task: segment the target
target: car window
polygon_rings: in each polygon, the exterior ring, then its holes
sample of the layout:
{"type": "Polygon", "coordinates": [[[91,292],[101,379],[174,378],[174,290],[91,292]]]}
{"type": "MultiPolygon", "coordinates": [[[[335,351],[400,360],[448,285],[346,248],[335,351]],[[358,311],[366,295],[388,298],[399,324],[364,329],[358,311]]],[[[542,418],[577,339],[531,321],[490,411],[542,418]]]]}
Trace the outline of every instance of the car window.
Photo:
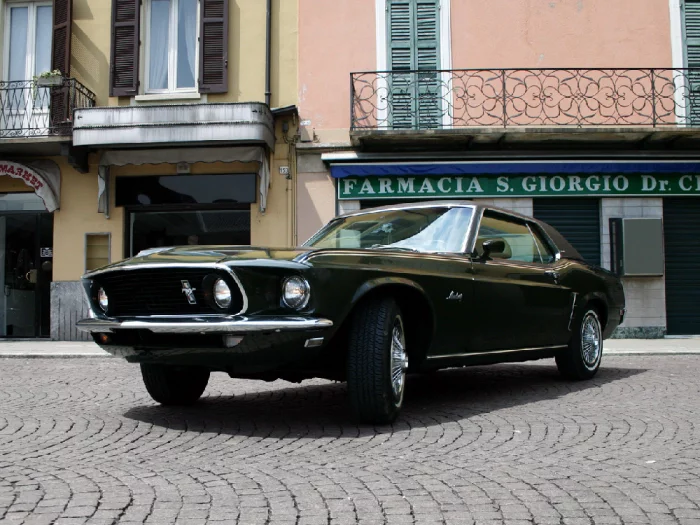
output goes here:
{"type": "Polygon", "coordinates": [[[503,240],[505,244],[505,251],[499,254],[491,254],[492,258],[505,259],[526,262],[541,262],[540,255],[534,239],[528,227],[524,222],[520,222],[486,212],[482,219],[476,241],[475,250],[479,256],[483,256],[483,244],[486,240],[493,239],[503,240]]]}
{"type": "Polygon", "coordinates": [[[541,232],[537,226],[531,225],[531,232],[535,239],[536,244],[542,258],[542,262],[549,264],[555,261],[555,257],[554,253],[549,244],[545,240],[541,232]]]}
{"type": "Polygon", "coordinates": [[[399,249],[424,252],[439,252],[462,253],[473,210],[471,207],[417,207],[401,209],[372,212],[340,219],[330,223],[305,243],[305,246],[320,248],[332,248],[399,249]]]}

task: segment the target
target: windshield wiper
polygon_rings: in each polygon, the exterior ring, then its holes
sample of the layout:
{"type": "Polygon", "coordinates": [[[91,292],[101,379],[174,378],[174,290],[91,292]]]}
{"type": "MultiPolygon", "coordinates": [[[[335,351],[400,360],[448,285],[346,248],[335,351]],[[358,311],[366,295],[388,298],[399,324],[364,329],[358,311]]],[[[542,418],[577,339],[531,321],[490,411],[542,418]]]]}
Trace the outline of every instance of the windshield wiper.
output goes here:
{"type": "Polygon", "coordinates": [[[370,246],[370,249],[385,250],[410,251],[411,252],[420,252],[420,250],[413,248],[388,245],[375,244],[375,245],[370,246]]]}

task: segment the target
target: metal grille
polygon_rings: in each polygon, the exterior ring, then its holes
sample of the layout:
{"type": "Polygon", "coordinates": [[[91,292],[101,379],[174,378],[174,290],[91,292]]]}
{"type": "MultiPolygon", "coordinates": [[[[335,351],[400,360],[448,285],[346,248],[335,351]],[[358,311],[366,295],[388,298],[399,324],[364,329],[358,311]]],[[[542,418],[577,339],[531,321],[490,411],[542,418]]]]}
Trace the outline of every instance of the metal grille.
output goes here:
{"type": "Polygon", "coordinates": [[[78,81],[71,78],[60,78],[55,80],[56,84],[45,86],[40,84],[49,80],[44,79],[40,81],[26,80],[0,82],[0,138],[14,138],[55,135],[71,135],[73,128],[73,113],[74,109],[95,107],[95,95],[78,81]]]}
{"type": "Polygon", "coordinates": [[[351,130],[373,129],[378,130],[439,128],[463,128],[489,126],[508,128],[523,126],[697,126],[700,101],[700,68],[674,69],[519,69],[411,70],[395,67],[393,71],[351,73],[351,130]],[[431,108],[429,120],[421,118],[426,107],[431,108]]]}
{"type": "Polygon", "coordinates": [[[109,300],[108,316],[115,317],[173,315],[198,315],[215,313],[205,295],[206,290],[203,282],[206,276],[214,274],[226,279],[232,291],[232,303],[231,312],[236,313],[242,309],[243,299],[241,291],[225,272],[202,268],[159,268],[157,269],[140,269],[108,272],[96,277],[95,281],[106,290],[109,300]],[[194,290],[195,304],[191,304],[183,290],[183,280],[187,281],[194,290]]]}

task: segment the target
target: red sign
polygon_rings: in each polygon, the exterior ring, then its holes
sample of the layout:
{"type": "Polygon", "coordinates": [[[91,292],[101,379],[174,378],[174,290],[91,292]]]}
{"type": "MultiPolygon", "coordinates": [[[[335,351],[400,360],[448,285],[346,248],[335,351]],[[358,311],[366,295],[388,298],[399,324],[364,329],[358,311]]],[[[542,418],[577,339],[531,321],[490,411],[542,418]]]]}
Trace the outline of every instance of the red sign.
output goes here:
{"type": "Polygon", "coordinates": [[[10,162],[0,161],[0,175],[8,175],[14,178],[23,179],[25,183],[33,188],[37,192],[44,187],[44,181],[32,170],[30,170],[18,164],[10,162]]]}

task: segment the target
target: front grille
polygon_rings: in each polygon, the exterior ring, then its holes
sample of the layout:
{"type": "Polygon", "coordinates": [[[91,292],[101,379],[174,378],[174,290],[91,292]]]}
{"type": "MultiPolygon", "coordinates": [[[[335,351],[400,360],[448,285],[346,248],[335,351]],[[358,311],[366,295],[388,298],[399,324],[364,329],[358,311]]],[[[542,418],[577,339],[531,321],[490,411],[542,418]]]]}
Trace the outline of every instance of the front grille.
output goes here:
{"type": "Polygon", "coordinates": [[[205,268],[170,268],[120,270],[112,271],[96,276],[95,281],[104,288],[109,300],[108,316],[114,317],[173,315],[190,315],[213,314],[221,311],[213,307],[211,301],[211,290],[205,289],[204,278],[213,274],[225,279],[232,292],[232,306],[227,312],[238,313],[243,307],[243,297],[240,289],[227,272],[205,268]],[[190,304],[184,291],[182,281],[188,281],[194,290],[196,304],[190,304]]]}

